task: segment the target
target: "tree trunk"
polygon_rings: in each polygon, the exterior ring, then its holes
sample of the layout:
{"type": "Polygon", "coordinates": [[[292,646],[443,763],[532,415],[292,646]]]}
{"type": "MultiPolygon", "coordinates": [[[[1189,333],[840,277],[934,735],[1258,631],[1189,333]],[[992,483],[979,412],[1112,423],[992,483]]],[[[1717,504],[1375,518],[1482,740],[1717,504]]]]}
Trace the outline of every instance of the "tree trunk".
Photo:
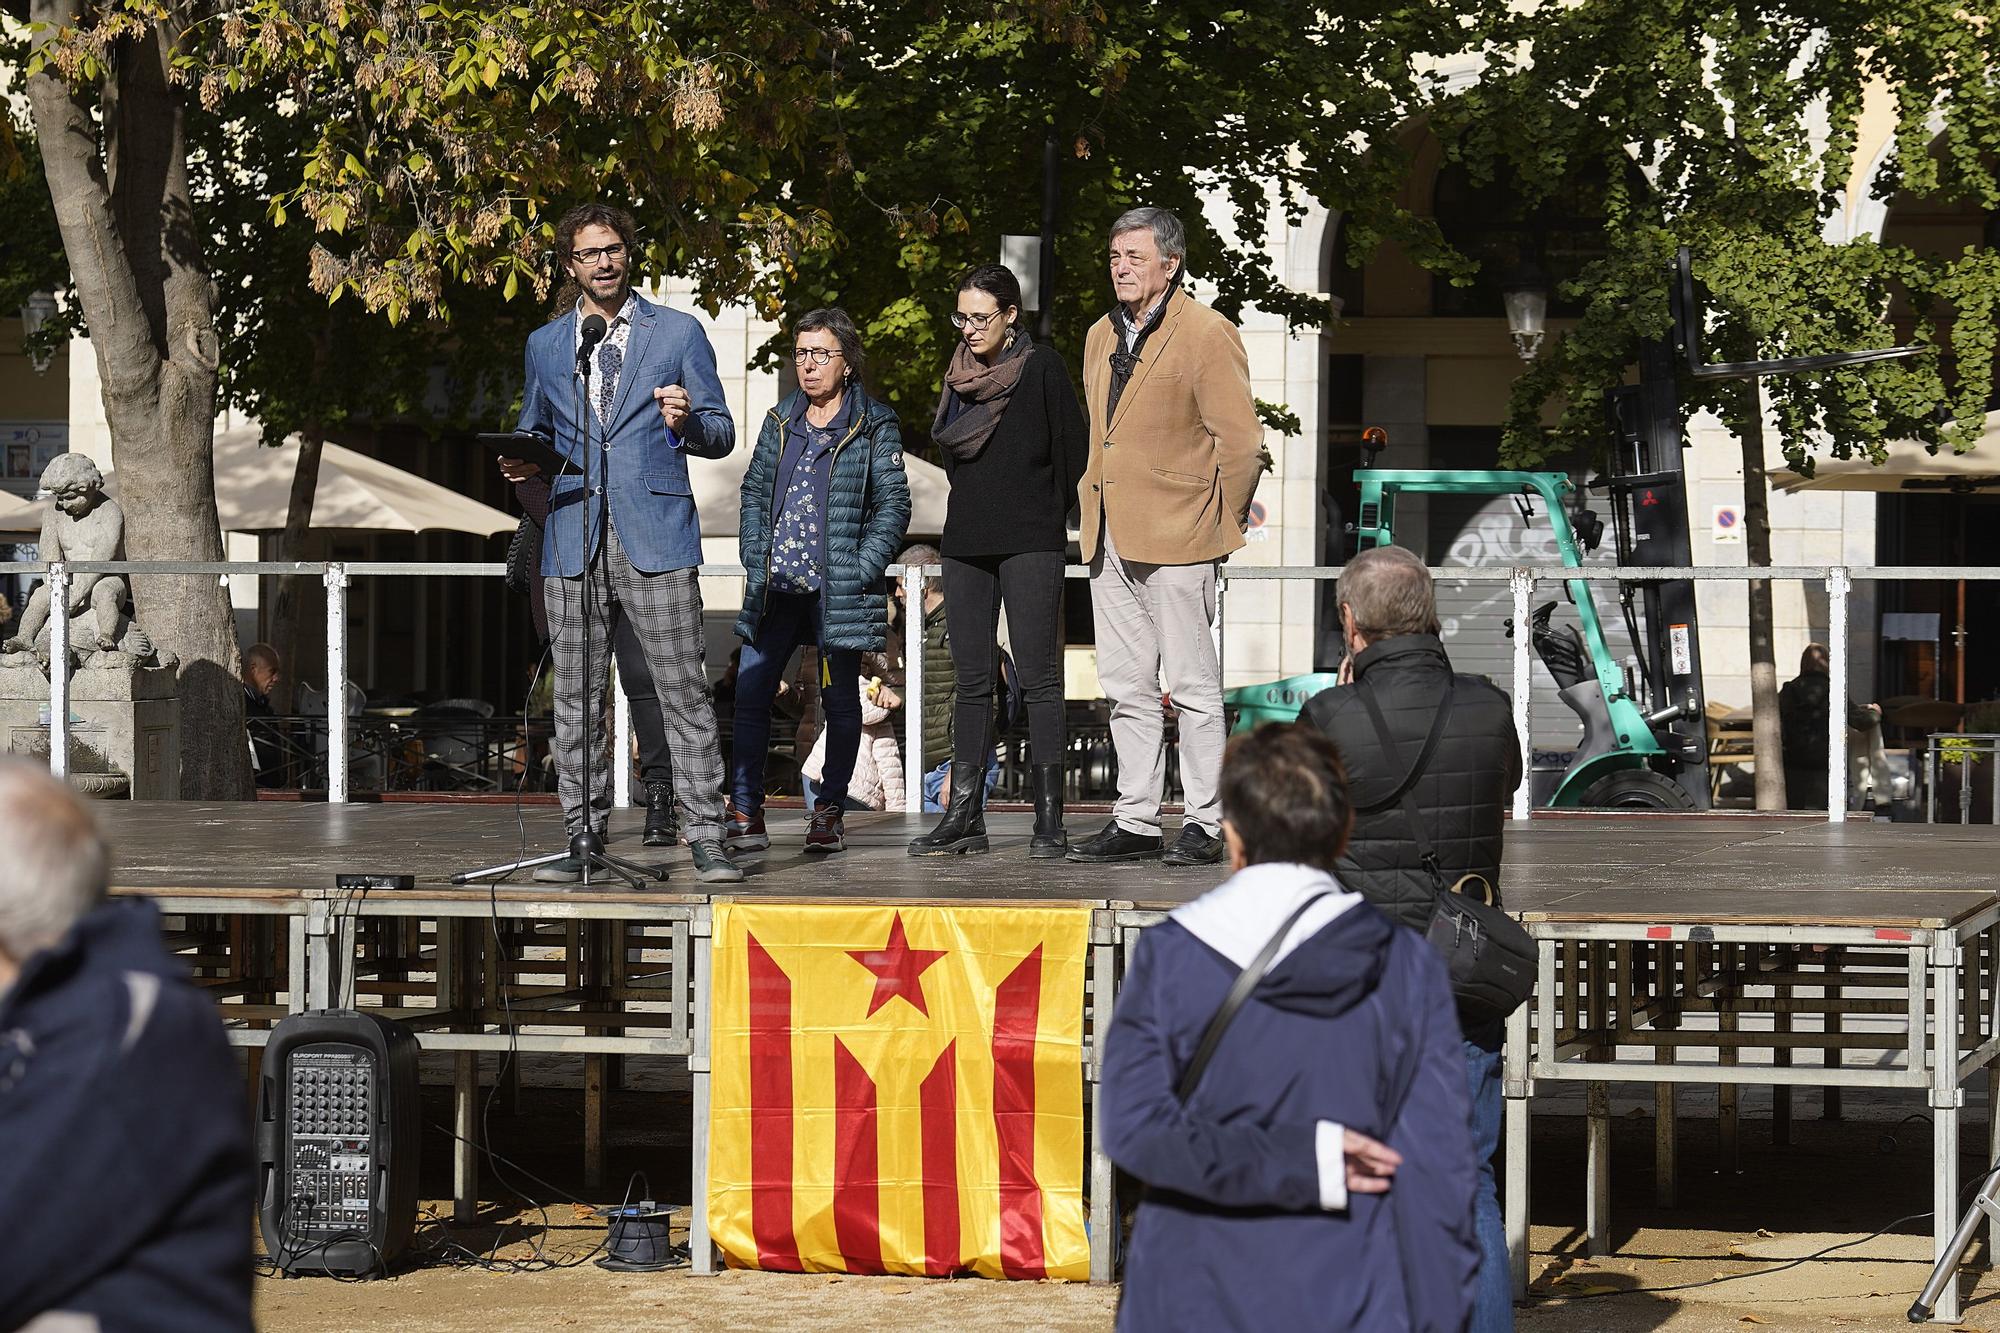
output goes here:
{"type": "MultiPolygon", "coordinates": [[[[1774,643],[1774,618],[1772,588],[1768,579],[1748,583],[1748,623],[1755,764],[1755,803],[1758,810],[1783,810],[1787,806],[1774,643]]],[[[1761,398],[1755,379],[1745,383],[1744,408],[1736,425],[1742,452],[1744,491],[1743,523],[1748,564],[1753,567],[1771,566],[1771,541],[1761,398]]]]}
{"type": "MultiPolygon", "coordinates": [[[[224,552],[214,494],[212,443],[218,348],[211,288],[188,184],[183,109],[168,72],[181,21],[172,15],[148,31],[115,44],[99,94],[102,142],[84,90],[71,90],[48,68],[29,79],[27,88],[57,219],[98,364],[130,556],[134,560],[221,561],[224,552]]],[[[180,658],[181,794],[185,799],[243,799],[252,793],[233,617],[226,587],[215,575],[153,575],[132,579],[135,613],[157,645],[180,658]]],[[[36,46],[47,45],[55,29],[78,23],[78,0],[33,0],[36,46]]]]}
{"type": "MultiPolygon", "coordinates": [[[[324,428],[314,421],[301,431],[299,454],[288,503],[286,523],[279,540],[277,560],[291,562],[302,560],[306,536],[310,528],[324,444],[324,428]]],[[[284,701],[281,711],[291,712],[290,701],[303,651],[302,614],[305,576],[289,574],[280,576],[272,623],[272,643],[279,653],[285,670],[279,687],[284,701]]]]}

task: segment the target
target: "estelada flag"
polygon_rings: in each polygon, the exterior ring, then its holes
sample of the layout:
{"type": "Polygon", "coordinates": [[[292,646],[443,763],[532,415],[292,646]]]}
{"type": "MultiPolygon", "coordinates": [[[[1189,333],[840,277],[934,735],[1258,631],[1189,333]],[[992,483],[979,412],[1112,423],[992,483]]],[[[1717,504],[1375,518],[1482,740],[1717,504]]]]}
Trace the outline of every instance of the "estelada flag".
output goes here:
{"type": "Polygon", "coordinates": [[[1083,1213],[1084,1146],[1081,1047],[1089,909],[761,904],[718,904],[714,911],[709,1213],[710,1233],[730,1264],[774,1270],[1087,1279],[1089,1265],[1083,1213]]]}

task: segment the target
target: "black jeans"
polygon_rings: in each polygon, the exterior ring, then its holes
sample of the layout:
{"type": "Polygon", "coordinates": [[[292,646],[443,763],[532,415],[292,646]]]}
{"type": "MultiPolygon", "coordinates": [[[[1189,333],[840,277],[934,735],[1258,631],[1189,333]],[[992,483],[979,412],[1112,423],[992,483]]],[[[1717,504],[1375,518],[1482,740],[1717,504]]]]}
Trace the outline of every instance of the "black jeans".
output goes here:
{"type": "Polygon", "coordinates": [[[637,745],[642,782],[672,783],[671,758],[653,678],[635,626],[631,618],[619,616],[612,635],[619,684],[629,703],[633,735],[637,745]]]}
{"type": "Polygon", "coordinates": [[[991,722],[997,658],[997,628],[1003,600],[1007,611],[1011,648],[1029,718],[1032,761],[1038,764],[1063,763],[1066,746],[1062,662],[1062,601],[1064,586],[1064,558],[1062,552],[1040,551],[965,560],[943,557],[943,577],[947,629],[956,676],[954,716],[954,761],[983,769],[992,750],[991,722]]]}

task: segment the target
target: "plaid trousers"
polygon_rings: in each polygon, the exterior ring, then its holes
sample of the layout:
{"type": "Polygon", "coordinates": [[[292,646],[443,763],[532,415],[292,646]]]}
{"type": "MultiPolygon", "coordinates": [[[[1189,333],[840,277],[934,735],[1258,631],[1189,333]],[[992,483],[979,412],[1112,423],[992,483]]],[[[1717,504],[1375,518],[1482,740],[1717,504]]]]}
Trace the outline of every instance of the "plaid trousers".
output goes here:
{"type": "Polygon", "coordinates": [[[706,675],[703,612],[696,567],[648,574],[633,568],[607,518],[604,551],[579,577],[546,577],[544,590],[555,665],[554,724],[559,796],[568,833],[584,828],[586,802],[592,829],[603,830],[612,801],[612,771],[607,758],[606,700],[614,617],[630,617],[649,665],[667,735],[675,794],[687,840],[722,837],[724,774],[709,683],[706,675]],[[589,599],[589,692],[585,692],[584,605],[589,599]],[[591,789],[586,797],[582,771],[586,744],[592,757],[591,789]]]}

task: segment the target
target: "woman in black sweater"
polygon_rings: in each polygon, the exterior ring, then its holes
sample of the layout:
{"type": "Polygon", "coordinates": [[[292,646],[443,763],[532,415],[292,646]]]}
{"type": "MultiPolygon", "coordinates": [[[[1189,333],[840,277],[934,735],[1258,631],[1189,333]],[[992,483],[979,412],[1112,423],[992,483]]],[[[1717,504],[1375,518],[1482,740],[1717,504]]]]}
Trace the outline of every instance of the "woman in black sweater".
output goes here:
{"type": "Polygon", "coordinates": [[[1016,276],[1000,264],[975,267],[961,279],[952,321],[961,334],[947,370],[933,429],[951,484],[942,548],[947,627],[956,678],[948,810],[936,830],[911,842],[911,855],[945,855],[987,850],[982,801],[994,742],[991,725],[998,619],[1004,601],[1014,657],[1029,718],[1035,814],[1030,857],[1061,858],[1068,851],[1062,818],[1064,727],[1061,615],[1068,519],[1087,460],[1088,426],[1063,362],[1052,348],[1035,344],[1020,323],[1022,293],[1016,276]]]}

